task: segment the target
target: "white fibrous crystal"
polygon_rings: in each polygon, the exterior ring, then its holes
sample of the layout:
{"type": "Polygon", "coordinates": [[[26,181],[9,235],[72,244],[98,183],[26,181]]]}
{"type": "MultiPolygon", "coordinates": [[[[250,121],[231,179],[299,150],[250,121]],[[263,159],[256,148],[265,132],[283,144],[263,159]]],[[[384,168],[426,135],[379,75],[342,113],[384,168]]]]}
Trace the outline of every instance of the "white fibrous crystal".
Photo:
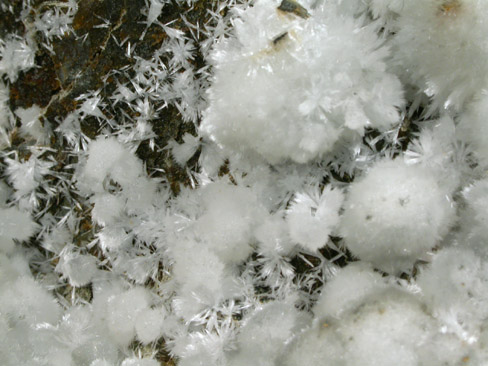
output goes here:
{"type": "Polygon", "coordinates": [[[180,295],[174,301],[173,305],[175,313],[185,318],[190,318],[205,308],[216,304],[225,298],[226,289],[224,285],[227,277],[230,282],[231,278],[225,269],[225,264],[213,253],[204,248],[189,244],[180,243],[179,247],[175,253],[175,263],[173,267],[173,272],[175,279],[180,283],[180,295]]]}
{"type": "Polygon", "coordinates": [[[433,104],[431,108],[451,107],[458,110],[477,93],[487,87],[488,67],[485,60],[488,55],[488,43],[486,39],[486,34],[488,30],[488,3],[477,0],[415,0],[402,2],[402,6],[398,8],[393,39],[395,60],[402,70],[406,70],[405,77],[413,83],[429,97],[433,98],[433,104]],[[412,48],[417,51],[411,53],[412,48]]]}
{"type": "Polygon", "coordinates": [[[274,365],[278,357],[282,353],[285,343],[291,339],[299,321],[299,313],[292,305],[278,302],[274,302],[256,310],[254,313],[249,315],[246,322],[242,326],[237,337],[237,343],[238,353],[231,359],[231,365],[244,365],[249,364],[249,362],[261,365],[274,365]],[[268,342],[262,342],[264,338],[268,342]]]}
{"type": "Polygon", "coordinates": [[[50,40],[55,37],[61,37],[71,31],[71,25],[73,21],[73,18],[78,8],[77,4],[75,0],[67,0],[63,5],[57,4],[52,4],[60,6],[46,11],[41,16],[37,14],[34,24],[38,31],[42,32],[47,39],[50,40]]]}
{"type": "Polygon", "coordinates": [[[127,358],[122,362],[121,366],[158,366],[160,365],[158,361],[153,359],[147,358],[141,358],[143,359],[135,358],[127,358]]]}
{"type": "Polygon", "coordinates": [[[13,239],[21,241],[25,241],[35,233],[38,228],[38,226],[32,219],[29,213],[22,211],[14,207],[9,208],[0,208],[0,252],[10,252],[14,247],[13,239]]]}
{"type": "Polygon", "coordinates": [[[170,144],[172,153],[174,159],[179,165],[184,166],[189,159],[195,154],[199,146],[199,142],[198,139],[190,134],[185,134],[183,137],[183,143],[178,145],[175,141],[170,144]]]}
{"type": "Polygon", "coordinates": [[[96,258],[90,255],[86,255],[78,253],[70,248],[69,246],[66,246],[64,250],[60,254],[60,260],[56,267],[56,271],[60,273],[69,280],[69,283],[74,287],[84,286],[90,283],[93,278],[97,275],[97,271],[96,258]]]}
{"type": "Polygon", "coordinates": [[[109,362],[103,359],[96,359],[89,365],[92,366],[111,366],[113,365],[109,362]]]}
{"type": "Polygon", "coordinates": [[[62,310],[53,297],[32,278],[29,276],[20,276],[16,279],[2,284],[2,294],[0,297],[0,304],[2,308],[2,313],[9,317],[14,321],[24,323],[31,326],[44,323],[56,324],[59,319],[62,310]]]}
{"type": "Polygon", "coordinates": [[[40,187],[45,175],[49,174],[49,170],[54,163],[40,159],[39,159],[33,154],[27,161],[20,161],[16,159],[11,159],[7,158],[6,161],[8,165],[7,170],[8,179],[15,190],[15,196],[19,198],[33,193],[40,187]]]}
{"type": "MultiPolygon", "coordinates": [[[[337,331],[345,343],[344,351],[347,365],[389,365],[393,363],[401,365],[435,364],[439,359],[431,360],[423,354],[429,351],[432,346],[430,338],[435,331],[435,322],[425,313],[421,302],[411,295],[390,289],[370,300],[342,323],[337,331]]],[[[463,358],[458,355],[457,361],[463,358]]]]}
{"type": "Polygon", "coordinates": [[[156,21],[162,10],[166,2],[167,1],[161,0],[150,0],[150,4],[147,16],[147,23],[149,27],[154,21],[156,21]]]}
{"type": "Polygon", "coordinates": [[[80,184],[84,188],[93,192],[104,192],[111,184],[110,180],[124,187],[128,186],[142,174],[142,164],[136,157],[114,138],[99,138],[91,143],[88,150],[88,158],[80,180],[80,184]]]}
{"type": "Polygon", "coordinates": [[[94,141],[89,145],[87,162],[79,174],[78,186],[85,192],[94,193],[93,200],[96,208],[95,219],[103,225],[111,221],[110,216],[116,215],[123,207],[130,213],[140,212],[154,201],[156,190],[155,182],[148,180],[141,161],[121,143],[113,138],[106,139],[102,138],[94,141]],[[110,208],[114,209],[112,213],[108,212],[110,208]]]}
{"type": "Polygon", "coordinates": [[[255,236],[259,243],[262,251],[266,253],[272,253],[287,254],[293,249],[294,245],[290,238],[288,226],[285,220],[279,215],[273,215],[266,218],[256,229],[255,236]]]}
{"type": "MultiPolygon", "coordinates": [[[[461,341],[450,335],[438,333],[438,324],[425,310],[423,304],[419,298],[405,290],[394,285],[387,285],[380,275],[364,268],[357,267],[353,270],[346,270],[339,272],[330,287],[323,288],[326,295],[329,290],[331,296],[342,295],[353,302],[343,301],[343,312],[332,311],[323,301],[316,304],[314,311],[323,317],[293,341],[283,355],[282,365],[291,366],[319,363],[325,359],[334,364],[351,366],[358,365],[389,365],[394,364],[410,366],[422,364],[445,364],[454,365],[461,362],[469,348],[465,347],[461,341]],[[361,272],[367,277],[360,280],[366,286],[363,290],[360,283],[353,284],[361,272]],[[340,288],[340,283],[347,286],[348,282],[351,287],[340,288]]],[[[340,302],[340,298],[335,297],[340,302]]]]}
{"type": "Polygon", "coordinates": [[[484,0],[238,0],[41,1],[19,0],[0,4],[0,107],[0,366],[156,366],[164,364],[179,366],[435,366],[488,365],[488,3],[484,0]],[[79,61],[65,59],[74,41],[79,61]]]}
{"type": "Polygon", "coordinates": [[[466,203],[461,213],[461,218],[462,228],[459,234],[459,241],[460,241],[473,249],[484,257],[488,254],[488,243],[485,238],[488,236],[488,227],[485,225],[488,220],[488,179],[484,178],[475,182],[464,189],[463,194],[466,203]]]}
{"type": "Polygon", "coordinates": [[[148,308],[141,311],[137,316],[135,327],[136,331],[137,337],[140,341],[146,344],[152,342],[157,341],[162,334],[164,317],[164,312],[160,309],[152,309],[148,308]]]}
{"type": "Polygon", "coordinates": [[[479,340],[481,319],[485,319],[488,315],[485,305],[488,300],[488,267],[474,252],[468,249],[454,247],[444,249],[435,256],[431,266],[420,274],[418,282],[426,301],[435,317],[442,323],[445,328],[446,332],[455,334],[461,339],[469,344],[474,343],[479,340]]]}
{"type": "Polygon", "coordinates": [[[4,148],[3,144],[7,143],[5,142],[6,138],[5,134],[6,130],[10,127],[11,122],[10,118],[12,114],[8,105],[9,98],[10,96],[10,92],[8,86],[4,82],[0,82],[0,127],[2,132],[1,136],[2,138],[2,148],[4,148]]]}
{"type": "Polygon", "coordinates": [[[138,314],[146,309],[150,306],[150,296],[148,291],[142,288],[137,287],[110,297],[107,302],[108,310],[107,325],[113,340],[120,345],[128,345],[131,340],[136,336],[136,321],[138,314]]]}
{"type": "Polygon", "coordinates": [[[439,185],[434,174],[421,166],[405,164],[401,159],[380,161],[350,186],[345,203],[339,231],[352,254],[363,260],[371,262],[380,269],[393,273],[410,270],[417,259],[422,257],[437,244],[448,231],[453,223],[455,212],[454,208],[447,196],[449,192],[445,192],[439,185]]]}
{"type": "Polygon", "coordinates": [[[92,201],[94,203],[94,207],[92,211],[92,219],[100,225],[104,226],[109,225],[115,223],[117,218],[121,215],[124,209],[125,203],[122,197],[115,195],[107,193],[101,193],[93,196],[92,201]]]}
{"type": "Polygon", "coordinates": [[[392,15],[392,13],[397,13],[402,10],[403,4],[403,0],[369,0],[369,5],[372,15],[376,18],[386,18],[392,15]]]}
{"type": "Polygon", "coordinates": [[[22,124],[21,129],[21,133],[27,137],[36,139],[39,143],[47,143],[49,130],[48,132],[47,126],[44,126],[39,119],[41,115],[41,109],[38,105],[34,105],[31,107],[26,109],[22,108],[18,108],[15,113],[20,119],[22,124]]]}
{"type": "Polygon", "coordinates": [[[488,114],[488,94],[484,91],[471,103],[468,106],[460,118],[459,129],[459,136],[461,140],[467,144],[482,167],[488,166],[488,148],[486,142],[488,135],[487,112],[488,114]]]}
{"type": "Polygon", "coordinates": [[[33,49],[31,41],[21,39],[12,35],[5,40],[1,38],[0,43],[0,74],[7,76],[11,82],[15,82],[17,80],[19,72],[22,71],[27,70],[34,66],[35,49],[33,49]]]}
{"type": "Polygon", "coordinates": [[[340,270],[335,277],[326,284],[314,308],[314,314],[319,319],[323,319],[327,318],[338,319],[342,317],[348,312],[364,302],[364,299],[372,296],[384,291],[386,287],[386,283],[379,273],[375,272],[372,267],[364,263],[354,263],[340,270]]]}
{"type": "Polygon", "coordinates": [[[287,212],[287,220],[289,227],[290,238],[294,241],[308,249],[314,251],[325,245],[329,236],[335,228],[339,222],[339,212],[344,198],[341,191],[327,189],[322,192],[312,192],[311,194],[301,193],[297,193],[287,212]]]}
{"type": "Polygon", "coordinates": [[[399,80],[387,71],[384,60],[389,53],[371,27],[366,26],[362,20],[337,14],[337,8],[331,3],[321,4],[309,12],[311,17],[305,18],[277,10],[279,3],[274,1],[258,1],[235,21],[235,34],[216,45],[211,55],[215,73],[212,85],[208,92],[209,106],[204,114],[199,133],[209,137],[222,147],[226,153],[238,153],[255,152],[271,163],[278,163],[290,159],[297,162],[304,163],[319,157],[331,149],[341,136],[348,133],[362,134],[365,127],[388,128],[399,120],[398,108],[403,105],[402,89],[399,80]]]}
{"type": "Polygon", "coordinates": [[[194,224],[200,238],[206,241],[209,248],[222,260],[226,263],[243,261],[252,253],[252,249],[250,245],[253,237],[253,230],[262,219],[264,217],[265,211],[252,191],[244,187],[236,187],[223,182],[219,182],[207,186],[201,189],[201,199],[204,212],[194,224]]]}

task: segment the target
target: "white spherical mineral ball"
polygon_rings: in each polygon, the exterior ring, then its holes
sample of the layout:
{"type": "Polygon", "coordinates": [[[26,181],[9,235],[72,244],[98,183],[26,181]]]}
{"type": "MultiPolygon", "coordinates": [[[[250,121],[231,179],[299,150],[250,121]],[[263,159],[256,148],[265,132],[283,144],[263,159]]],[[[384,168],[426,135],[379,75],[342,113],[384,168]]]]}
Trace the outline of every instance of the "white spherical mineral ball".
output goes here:
{"type": "Polygon", "coordinates": [[[397,273],[410,270],[417,259],[424,255],[439,242],[448,231],[454,219],[455,210],[448,197],[448,192],[439,185],[434,173],[418,165],[408,165],[401,159],[391,160],[378,161],[362,178],[351,184],[346,200],[340,227],[340,233],[352,254],[362,260],[368,261],[381,270],[391,273],[397,273]]]}

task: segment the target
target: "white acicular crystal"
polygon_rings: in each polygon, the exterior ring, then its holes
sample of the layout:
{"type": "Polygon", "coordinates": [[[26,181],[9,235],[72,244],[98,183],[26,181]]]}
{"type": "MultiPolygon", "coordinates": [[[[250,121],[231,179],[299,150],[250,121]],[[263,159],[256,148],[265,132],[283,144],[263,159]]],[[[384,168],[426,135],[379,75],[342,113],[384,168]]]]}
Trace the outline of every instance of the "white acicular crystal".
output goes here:
{"type": "Polygon", "coordinates": [[[326,244],[329,236],[339,222],[339,212],[344,198],[340,190],[332,190],[328,188],[321,193],[316,191],[310,194],[304,193],[297,193],[287,212],[287,219],[291,239],[302,246],[312,251],[317,250],[326,244]]]}
{"type": "Polygon", "coordinates": [[[460,122],[458,127],[460,139],[467,144],[482,167],[486,168],[488,165],[488,145],[486,142],[488,138],[488,125],[487,121],[488,115],[488,94],[486,90],[475,98],[472,103],[469,104],[460,118],[460,122]]]}
{"type": "Polygon", "coordinates": [[[13,239],[21,241],[29,239],[36,231],[38,229],[38,225],[33,221],[29,213],[22,211],[15,207],[9,208],[0,208],[0,252],[5,252],[9,253],[14,247],[13,239]]]}
{"type": "Polygon", "coordinates": [[[148,358],[144,358],[140,359],[135,357],[131,358],[127,358],[122,362],[121,366],[159,366],[160,364],[157,360],[148,358]]]}
{"type": "Polygon", "coordinates": [[[214,305],[225,298],[225,287],[226,277],[231,279],[230,273],[226,273],[224,263],[213,253],[200,245],[193,243],[180,243],[174,252],[175,261],[173,268],[173,274],[175,279],[180,285],[179,296],[173,301],[173,309],[177,315],[186,318],[190,318],[206,307],[214,305]]]}
{"type": "Polygon", "coordinates": [[[136,287],[109,298],[107,304],[107,313],[108,311],[107,322],[108,328],[114,341],[121,345],[128,345],[135,336],[136,334],[136,322],[138,314],[146,309],[150,306],[150,296],[149,291],[141,287],[136,287]]]}
{"type": "Polygon", "coordinates": [[[391,273],[396,273],[410,270],[415,262],[433,248],[449,230],[454,220],[455,211],[444,189],[438,185],[436,174],[418,165],[408,165],[400,159],[392,160],[386,159],[377,163],[361,178],[350,185],[339,230],[352,254],[363,260],[368,261],[378,268],[391,273]]]}
{"type": "Polygon", "coordinates": [[[111,363],[103,359],[97,359],[91,363],[90,366],[114,366],[111,363]]]}
{"type": "MultiPolygon", "coordinates": [[[[435,321],[424,310],[423,304],[414,296],[398,288],[383,286],[383,290],[370,288],[364,294],[369,293],[370,297],[365,297],[351,305],[349,315],[342,319],[324,318],[308,331],[299,336],[284,355],[282,364],[289,366],[328,364],[348,366],[366,365],[383,366],[397,365],[406,366],[452,364],[446,362],[453,360],[453,365],[459,363],[463,355],[460,351],[461,343],[453,341],[447,354],[442,346],[450,340],[449,336],[438,335],[435,321]]],[[[356,287],[342,289],[348,298],[353,298],[356,287]]],[[[331,296],[338,295],[337,290],[332,290],[331,296]]],[[[326,287],[324,291],[330,290],[326,287]]]]}
{"type": "Polygon", "coordinates": [[[6,39],[0,39],[0,75],[6,75],[12,83],[17,80],[19,72],[27,70],[34,66],[35,52],[36,51],[32,46],[32,42],[27,41],[15,36],[11,35],[6,39]]]}
{"type": "Polygon", "coordinates": [[[294,246],[290,239],[289,234],[288,226],[285,220],[279,215],[274,214],[267,217],[255,230],[255,236],[259,243],[260,250],[264,253],[273,253],[286,254],[290,253],[294,246]]]}
{"type": "MultiPolygon", "coordinates": [[[[402,366],[435,365],[447,364],[443,353],[439,351],[448,336],[437,340],[437,325],[431,317],[424,310],[423,304],[415,297],[402,291],[394,289],[390,289],[381,294],[376,296],[368,301],[346,320],[337,326],[337,335],[343,340],[345,364],[349,366],[359,365],[384,366],[395,365],[402,366]],[[432,349],[436,350],[433,358],[428,354],[432,349]]],[[[462,356],[451,351],[455,357],[457,364],[461,361],[462,356]]]]}
{"type": "Polygon", "coordinates": [[[423,271],[418,278],[418,282],[428,306],[443,325],[446,332],[456,334],[462,341],[472,344],[478,340],[484,320],[488,315],[486,304],[488,300],[488,267],[484,261],[470,249],[451,247],[438,252],[434,258],[430,266],[423,271]]]}
{"type": "Polygon", "coordinates": [[[160,309],[150,309],[148,308],[143,310],[139,313],[137,317],[135,326],[137,337],[140,341],[146,344],[158,340],[162,333],[163,325],[163,311],[160,309]]]}
{"type": "Polygon", "coordinates": [[[211,250],[225,263],[238,263],[246,259],[252,252],[253,229],[265,218],[265,211],[259,202],[255,194],[249,188],[234,186],[221,181],[203,187],[200,191],[202,206],[205,211],[196,222],[195,229],[198,236],[203,239],[211,250]]]}
{"type": "Polygon", "coordinates": [[[90,283],[97,274],[97,270],[96,258],[90,255],[85,255],[78,253],[68,246],[67,245],[60,255],[60,259],[56,267],[56,271],[62,274],[66,278],[68,279],[71,286],[76,287],[84,286],[90,283]]]}
{"type": "Polygon", "coordinates": [[[40,143],[44,144],[48,142],[48,137],[49,131],[47,127],[41,123],[40,118],[42,114],[42,110],[38,105],[34,105],[29,108],[19,108],[15,110],[15,113],[20,120],[22,124],[20,130],[22,134],[26,137],[36,139],[40,143]]]}
{"type": "Polygon", "coordinates": [[[211,56],[215,72],[213,83],[208,93],[209,107],[204,113],[200,132],[218,143],[227,154],[256,152],[273,164],[290,159],[296,162],[304,163],[319,157],[332,149],[336,141],[344,134],[353,132],[362,134],[365,127],[386,128],[399,121],[398,107],[403,105],[402,89],[399,80],[387,71],[384,59],[388,56],[388,52],[372,28],[364,25],[362,20],[338,13],[337,7],[333,3],[320,4],[310,12],[310,18],[278,10],[279,2],[268,0],[260,0],[240,14],[240,18],[235,21],[235,36],[224,40],[215,46],[211,56]]]}
{"type": "Polygon", "coordinates": [[[379,294],[384,291],[386,287],[386,283],[379,273],[374,271],[370,266],[362,262],[358,262],[349,265],[338,272],[335,277],[326,283],[314,308],[314,314],[319,319],[323,319],[327,318],[338,319],[342,317],[348,312],[362,304],[368,297],[372,297],[379,294]]]}
{"type": "Polygon", "coordinates": [[[0,23],[8,28],[0,34],[0,218],[0,366],[158,366],[161,362],[181,366],[448,366],[488,364],[488,0],[171,0],[123,1],[112,9],[113,1],[9,1],[0,4],[0,23]],[[73,42],[96,52],[81,56],[77,70],[67,73],[64,51],[73,42]],[[126,37],[127,25],[140,21],[139,34],[126,37]],[[120,61],[105,62],[115,46],[120,61]],[[47,81],[54,71],[60,83],[47,81]]]}
{"type": "Polygon", "coordinates": [[[93,196],[92,199],[94,206],[92,210],[92,219],[100,225],[104,226],[109,225],[115,223],[116,218],[120,216],[124,209],[124,199],[119,196],[106,193],[100,193],[93,196]]]}
{"type": "Polygon", "coordinates": [[[404,0],[368,0],[370,10],[374,18],[387,18],[392,16],[392,13],[398,12],[402,9],[404,0]]]}
{"type": "Polygon", "coordinates": [[[275,365],[275,359],[282,353],[285,343],[292,338],[294,330],[297,326],[299,315],[298,311],[290,304],[279,302],[274,302],[265,305],[257,309],[254,313],[249,315],[245,323],[241,326],[240,331],[237,337],[237,346],[239,350],[233,359],[231,365],[234,366],[253,364],[265,366],[271,366],[275,365]],[[264,339],[268,340],[265,342],[261,341],[264,339]]]}
{"type": "Polygon", "coordinates": [[[55,325],[61,316],[61,308],[52,295],[30,276],[21,276],[13,281],[7,281],[0,285],[0,314],[8,317],[13,324],[21,322],[31,326],[46,323],[55,325]]]}
{"type": "Polygon", "coordinates": [[[190,134],[186,133],[182,138],[184,143],[179,144],[175,141],[168,142],[168,146],[171,147],[172,155],[176,163],[183,167],[184,167],[187,162],[196,152],[200,144],[199,139],[190,134]]]}
{"type": "Polygon", "coordinates": [[[476,93],[486,87],[488,79],[488,65],[486,61],[488,54],[488,41],[486,37],[488,30],[488,2],[480,0],[410,0],[402,2],[402,6],[398,8],[398,15],[395,25],[395,33],[393,40],[395,50],[394,57],[401,69],[407,71],[407,78],[434,100],[431,108],[453,107],[458,110],[476,93]]]}
{"type": "Polygon", "coordinates": [[[479,180],[464,189],[463,194],[466,204],[465,204],[461,213],[461,230],[459,234],[459,241],[465,245],[469,246],[479,254],[486,258],[488,251],[488,243],[486,238],[488,238],[488,228],[486,224],[488,221],[488,179],[479,180]]]}
{"type": "Polygon", "coordinates": [[[110,183],[111,180],[123,187],[131,185],[143,173],[142,164],[135,155],[128,150],[119,142],[114,138],[101,138],[91,142],[88,149],[88,159],[81,175],[79,183],[80,187],[89,191],[96,192],[103,192],[110,183]]]}

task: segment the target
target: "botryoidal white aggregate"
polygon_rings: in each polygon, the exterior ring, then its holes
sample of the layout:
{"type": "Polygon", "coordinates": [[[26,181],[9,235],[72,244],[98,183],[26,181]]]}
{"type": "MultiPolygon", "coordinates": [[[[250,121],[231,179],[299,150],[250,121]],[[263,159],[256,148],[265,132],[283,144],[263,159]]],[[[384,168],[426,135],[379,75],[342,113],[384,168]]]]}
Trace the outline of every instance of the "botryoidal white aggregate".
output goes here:
{"type": "MultiPolygon", "coordinates": [[[[0,364],[10,366],[159,366],[156,354],[163,344],[179,366],[229,366],[396,365],[407,366],[488,365],[488,193],[486,137],[488,133],[487,65],[488,45],[488,4],[482,0],[302,0],[303,9],[294,13],[278,10],[280,0],[217,1],[208,24],[191,24],[194,35],[205,34],[204,41],[158,21],[169,0],[149,0],[145,12],[148,26],[161,26],[168,37],[149,60],[138,56],[136,44],[126,50],[135,61],[130,70],[117,70],[123,77],[109,99],[96,90],[80,95],[77,108],[61,121],[48,121],[39,105],[11,110],[8,86],[33,65],[36,47],[50,48],[52,39],[68,32],[77,7],[76,1],[50,2],[47,11],[30,13],[31,1],[25,0],[22,20],[29,32],[25,38],[11,35],[0,41],[0,164],[4,177],[0,184],[0,364]],[[175,163],[187,169],[190,185],[173,195],[165,178],[153,178],[135,152],[143,140],[150,148],[170,150],[175,163]],[[172,140],[165,146],[156,146],[152,124],[160,121],[153,103],[162,101],[177,108],[185,122],[198,122],[198,136],[184,135],[182,144],[172,140]],[[115,121],[104,114],[107,106],[127,105],[137,116],[126,121],[115,121]],[[48,144],[56,136],[72,163],[60,170],[48,144]],[[96,140],[85,136],[80,123],[87,117],[98,119],[102,127],[96,140]],[[197,45],[208,65],[197,71],[192,62],[197,45]],[[12,141],[17,133],[26,141],[18,151],[12,141]],[[91,226],[89,243],[79,235],[91,226]],[[420,118],[414,112],[419,105],[425,114],[420,118]],[[44,41],[35,45],[34,30],[44,41]],[[199,163],[189,165],[198,151],[199,163]],[[93,297],[82,296],[89,286],[93,297]],[[410,129],[406,143],[400,136],[410,129]]],[[[196,0],[176,1],[191,6],[196,0]]]]}

